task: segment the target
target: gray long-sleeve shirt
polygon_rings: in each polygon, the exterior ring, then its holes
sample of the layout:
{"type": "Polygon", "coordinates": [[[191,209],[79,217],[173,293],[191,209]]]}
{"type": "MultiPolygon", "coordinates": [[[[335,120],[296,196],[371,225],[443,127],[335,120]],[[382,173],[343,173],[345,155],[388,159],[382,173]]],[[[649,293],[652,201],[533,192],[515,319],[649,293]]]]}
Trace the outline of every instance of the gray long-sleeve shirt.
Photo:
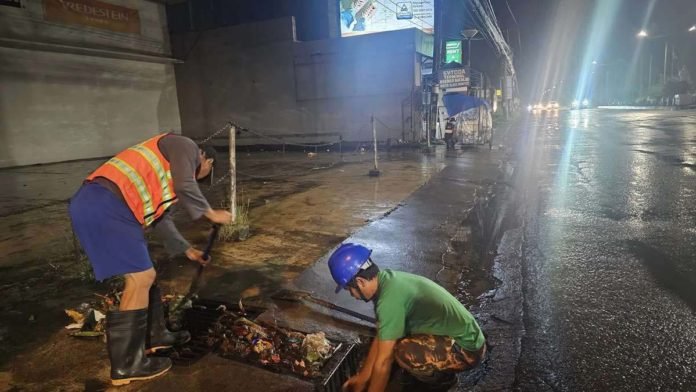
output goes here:
{"type": "MultiPolygon", "coordinates": [[[[190,246],[177,229],[172,219],[172,210],[178,206],[182,207],[194,221],[199,218],[210,209],[210,205],[202,193],[195,178],[196,173],[200,163],[199,149],[195,142],[188,138],[183,136],[171,134],[160,139],[158,143],[160,150],[169,163],[175,192],[179,201],[171,207],[166,212],[152,227],[154,233],[162,242],[167,252],[171,255],[175,255],[185,252],[190,246]]],[[[120,199],[124,200],[119,188],[106,178],[98,177],[93,180],[117,195],[120,199]]]]}

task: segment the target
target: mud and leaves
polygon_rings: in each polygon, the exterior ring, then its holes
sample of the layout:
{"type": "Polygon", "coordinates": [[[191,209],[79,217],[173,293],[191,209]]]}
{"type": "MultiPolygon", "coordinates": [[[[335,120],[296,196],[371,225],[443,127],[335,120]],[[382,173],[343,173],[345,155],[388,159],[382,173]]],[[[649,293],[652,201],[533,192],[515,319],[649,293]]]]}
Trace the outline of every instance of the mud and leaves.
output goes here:
{"type": "Polygon", "coordinates": [[[225,312],[210,329],[207,341],[210,346],[217,346],[219,355],[226,358],[242,361],[283,373],[287,372],[307,378],[320,377],[322,367],[338,347],[326,338],[324,332],[309,334],[284,329],[276,326],[264,325],[250,320],[233,312],[225,312]]]}
{"type": "Polygon", "coordinates": [[[95,294],[95,300],[88,302],[84,302],[75,308],[64,310],[65,314],[74,322],[65,326],[66,329],[79,331],[70,332],[70,336],[81,338],[94,338],[104,335],[106,328],[106,314],[111,310],[118,309],[122,293],[118,284],[116,282],[106,294],[95,294]]]}

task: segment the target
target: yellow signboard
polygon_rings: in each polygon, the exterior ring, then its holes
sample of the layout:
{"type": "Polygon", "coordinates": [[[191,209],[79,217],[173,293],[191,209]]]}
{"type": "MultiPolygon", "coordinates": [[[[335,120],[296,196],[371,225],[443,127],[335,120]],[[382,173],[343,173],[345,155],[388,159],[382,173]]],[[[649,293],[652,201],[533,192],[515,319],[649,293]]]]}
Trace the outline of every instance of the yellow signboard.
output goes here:
{"type": "Polygon", "coordinates": [[[496,96],[501,97],[502,95],[502,89],[496,89],[496,96]]]}
{"type": "Polygon", "coordinates": [[[89,26],[124,33],[140,33],[140,20],[138,10],[115,5],[95,0],[43,0],[44,12],[44,18],[49,21],[59,22],[69,24],[89,26]]]}

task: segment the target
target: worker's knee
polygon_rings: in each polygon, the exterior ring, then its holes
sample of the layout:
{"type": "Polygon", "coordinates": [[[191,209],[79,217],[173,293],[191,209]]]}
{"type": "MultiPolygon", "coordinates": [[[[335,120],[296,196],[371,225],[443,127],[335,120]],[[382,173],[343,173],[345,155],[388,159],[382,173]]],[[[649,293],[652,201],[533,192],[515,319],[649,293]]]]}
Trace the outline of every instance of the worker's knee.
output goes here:
{"type": "Polygon", "coordinates": [[[394,350],[394,358],[398,365],[403,368],[410,371],[420,367],[427,362],[427,335],[414,335],[412,336],[408,336],[398,340],[394,350]]]}

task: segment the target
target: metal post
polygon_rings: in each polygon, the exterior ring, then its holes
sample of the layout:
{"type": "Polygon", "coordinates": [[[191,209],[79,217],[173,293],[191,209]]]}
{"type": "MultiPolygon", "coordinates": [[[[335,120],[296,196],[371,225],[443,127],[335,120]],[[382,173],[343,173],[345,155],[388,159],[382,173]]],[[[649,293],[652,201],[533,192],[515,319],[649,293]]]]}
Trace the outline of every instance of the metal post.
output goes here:
{"type": "Polygon", "coordinates": [[[676,46],[672,45],[672,52],[670,60],[670,80],[675,74],[675,66],[674,62],[675,58],[675,47],[676,46]]]}
{"type": "Polygon", "coordinates": [[[411,131],[412,139],[415,139],[415,120],[414,116],[415,112],[414,107],[414,86],[412,85],[411,87],[410,104],[411,127],[411,131]]]}
{"type": "Polygon", "coordinates": [[[667,84],[666,83],[667,73],[667,66],[668,46],[668,42],[665,42],[665,52],[664,57],[663,76],[663,85],[667,84]]]}
{"type": "Polygon", "coordinates": [[[378,169],[378,159],[377,140],[376,129],[375,118],[374,113],[371,118],[372,126],[373,140],[374,162],[374,167],[372,171],[371,169],[368,176],[375,177],[380,175],[380,171],[378,169]]]}
{"type": "Polygon", "coordinates": [[[467,41],[468,42],[468,46],[467,63],[467,72],[470,72],[471,66],[471,39],[470,37],[467,41]]]}
{"type": "Polygon", "coordinates": [[[652,86],[652,71],[653,57],[652,52],[650,56],[649,71],[648,85],[648,89],[649,91],[652,86]]]}
{"type": "Polygon", "coordinates": [[[236,126],[230,126],[229,135],[229,148],[230,192],[230,212],[232,216],[232,223],[236,222],[236,126]]]}
{"type": "MultiPolygon", "coordinates": [[[[431,129],[430,125],[431,115],[431,107],[432,106],[428,105],[428,110],[426,114],[426,125],[427,145],[429,149],[431,146],[431,133],[430,129],[431,129]]],[[[430,92],[427,93],[430,94],[430,92]]]]}
{"type": "Polygon", "coordinates": [[[644,95],[644,78],[643,74],[644,70],[644,61],[640,61],[639,64],[639,69],[637,77],[639,78],[639,96],[641,100],[644,95]]]}

